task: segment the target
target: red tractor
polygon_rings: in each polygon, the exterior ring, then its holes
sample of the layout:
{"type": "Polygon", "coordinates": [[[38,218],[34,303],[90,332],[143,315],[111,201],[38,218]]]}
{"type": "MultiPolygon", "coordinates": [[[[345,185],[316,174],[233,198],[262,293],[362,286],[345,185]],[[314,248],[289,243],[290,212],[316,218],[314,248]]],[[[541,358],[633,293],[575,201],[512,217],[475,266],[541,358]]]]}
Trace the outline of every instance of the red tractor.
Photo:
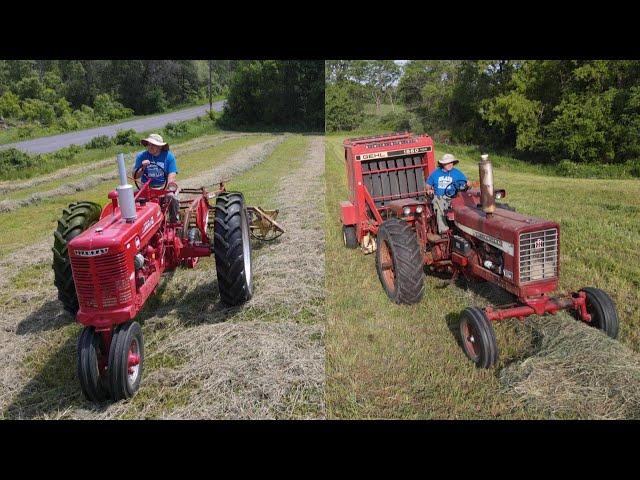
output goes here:
{"type": "Polygon", "coordinates": [[[453,282],[460,274],[466,279],[491,282],[513,295],[517,301],[511,304],[483,308],[471,307],[463,310],[460,321],[460,339],[466,355],[479,367],[490,368],[498,360],[498,349],[492,322],[516,317],[520,319],[533,314],[554,313],[562,309],[571,309],[584,322],[616,339],[619,324],[615,306],[609,295],[600,289],[588,287],[566,295],[550,296],[557,288],[559,275],[559,227],[557,223],[517,213],[507,205],[494,201],[506,197],[505,190],[494,190],[492,165],[485,154],[479,164],[480,182],[474,182],[476,188],[469,189],[464,182],[450,184],[444,194],[451,199],[451,205],[445,216],[450,228],[445,234],[438,234],[436,218],[425,180],[436,167],[433,142],[429,136],[403,132],[376,136],[346,139],[344,145],[350,199],[340,203],[344,243],[347,248],[359,247],[366,253],[376,252],[376,267],[382,285],[390,299],[399,304],[416,304],[424,296],[424,267],[429,266],[431,271],[451,273],[453,282]]]}
{"type": "MultiPolygon", "coordinates": [[[[204,189],[169,190],[166,183],[160,188],[152,188],[150,180],[142,186],[135,179],[137,194],[127,180],[123,154],[118,156],[120,185],[107,196],[112,201],[103,208],[92,202],[74,202],[65,209],[54,234],[53,265],[58,296],[67,311],[85,326],[78,340],[78,373],[82,390],[87,399],[94,402],[130,398],[139,389],[144,359],[143,335],[140,324],[134,320],[146,301],[155,291],[163,273],[180,267],[193,268],[200,257],[215,255],[218,286],[221,301],[228,306],[238,305],[250,299],[253,293],[250,235],[262,238],[273,232],[282,233],[281,227],[274,221],[277,211],[267,212],[256,207],[246,207],[242,193],[226,191],[222,182],[219,190],[211,194],[204,189]],[[180,214],[177,222],[170,223],[166,214],[169,207],[169,194],[179,192],[184,199],[180,201],[180,214]],[[209,202],[215,197],[214,206],[209,202]]],[[[139,167],[133,178],[145,167],[139,167]]]]}

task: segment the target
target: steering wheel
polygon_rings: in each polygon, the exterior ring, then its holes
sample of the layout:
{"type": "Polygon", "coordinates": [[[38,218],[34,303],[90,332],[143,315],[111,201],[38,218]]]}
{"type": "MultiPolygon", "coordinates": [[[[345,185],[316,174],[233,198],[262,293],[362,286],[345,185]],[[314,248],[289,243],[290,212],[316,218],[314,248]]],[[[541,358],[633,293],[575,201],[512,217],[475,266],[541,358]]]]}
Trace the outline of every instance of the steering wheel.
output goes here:
{"type": "Polygon", "coordinates": [[[138,190],[142,189],[138,181],[137,174],[142,170],[147,168],[148,166],[153,165],[157,168],[161,169],[164,175],[165,181],[161,188],[157,187],[152,187],[150,184],[150,188],[161,190],[165,190],[168,185],[168,176],[166,170],[162,167],[155,163],[151,163],[148,165],[142,165],[135,170],[134,175],[134,182],[138,190]]]}
{"type": "Polygon", "coordinates": [[[444,196],[450,199],[456,197],[459,191],[465,191],[468,189],[466,180],[456,180],[447,186],[444,191],[444,196]]]}

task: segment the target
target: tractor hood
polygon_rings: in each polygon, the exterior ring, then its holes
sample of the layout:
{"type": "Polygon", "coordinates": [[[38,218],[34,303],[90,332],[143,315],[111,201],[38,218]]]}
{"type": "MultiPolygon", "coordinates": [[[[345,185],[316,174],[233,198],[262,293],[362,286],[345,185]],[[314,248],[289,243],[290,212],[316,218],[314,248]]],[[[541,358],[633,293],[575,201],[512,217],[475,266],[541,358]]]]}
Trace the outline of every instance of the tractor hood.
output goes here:
{"type": "Polygon", "coordinates": [[[462,193],[452,204],[455,215],[455,223],[460,229],[473,236],[493,245],[513,256],[513,248],[521,233],[558,228],[558,223],[531,216],[524,215],[498,206],[493,214],[486,214],[480,206],[479,194],[476,190],[462,193]]]}
{"type": "Polygon", "coordinates": [[[162,213],[158,204],[154,202],[148,202],[143,205],[136,205],[137,219],[130,224],[122,218],[119,208],[114,214],[108,214],[98,222],[69,242],[70,256],[81,256],[90,257],[133,248],[132,252],[137,252],[140,245],[146,245],[149,239],[157,230],[161,223],[162,213]]]}

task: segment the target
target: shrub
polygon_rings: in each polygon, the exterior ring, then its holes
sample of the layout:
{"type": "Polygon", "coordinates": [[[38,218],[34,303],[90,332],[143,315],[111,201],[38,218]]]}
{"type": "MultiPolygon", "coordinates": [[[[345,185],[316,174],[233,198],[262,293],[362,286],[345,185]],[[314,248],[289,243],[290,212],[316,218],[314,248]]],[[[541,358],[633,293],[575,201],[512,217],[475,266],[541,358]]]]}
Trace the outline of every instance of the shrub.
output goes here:
{"type": "Polygon", "coordinates": [[[115,145],[129,145],[134,146],[139,145],[140,139],[136,131],[132,129],[118,131],[115,140],[115,145]]]}
{"type": "Polygon", "coordinates": [[[18,118],[22,115],[22,111],[20,107],[19,101],[19,97],[13,93],[9,91],[5,91],[0,98],[0,116],[14,118],[18,118]]]}
{"type": "Polygon", "coordinates": [[[0,174],[3,175],[12,171],[33,166],[37,163],[40,157],[38,156],[32,156],[14,148],[5,149],[0,151],[0,174]]]}
{"type": "Polygon", "coordinates": [[[178,137],[187,134],[190,130],[188,122],[179,122],[177,123],[168,123],[163,130],[164,135],[174,137],[178,137]]]}
{"type": "Polygon", "coordinates": [[[114,145],[114,140],[106,135],[96,137],[92,138],[85,146],[86,149],[102,149],[107,148],[114,145]]]}
{"type": "Polygon", "coordinates": [[[111,121],[116,120],[130,116],[133,114],[133,110],[125,107],[120,103],[111,98],[110,94],[104,93],[96,96],[94,103],[94,112],[97,117],[103,120],[111,121]]]}
{"type": "Polygon", "coordinates": [[[26,120],[37,121],[43,125],[48,126],[52,124],[56,116],[54,108],[49,104],[41,100],[29,98],[22,102],[22,118],[26,120]]]}

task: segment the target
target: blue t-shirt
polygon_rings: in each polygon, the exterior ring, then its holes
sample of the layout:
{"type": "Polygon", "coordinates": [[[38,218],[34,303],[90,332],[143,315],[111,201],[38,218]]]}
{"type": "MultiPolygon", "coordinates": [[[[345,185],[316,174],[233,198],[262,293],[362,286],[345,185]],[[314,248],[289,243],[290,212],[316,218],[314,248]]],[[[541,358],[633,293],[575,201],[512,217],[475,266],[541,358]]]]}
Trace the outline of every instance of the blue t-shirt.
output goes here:
{"type": "Polygon", "coordinates": [[[163,151],[157,156],[153,156],[146,150],[137,155],[134,166],[134,171],[141,166],[144,160],[148,160],[152,163],[145,168],[141,176],[142,184],[146,183],[150,178],[152,181],[151,185],[154,187],[160,187],[164,184],[165,180],[164,172],[159,168],[154,165],[155,163],[166,171],[167,175],[171,173],[178,173],[175,156],[170,150],[163,151]]]}
{"type": "MultiPolygon", "coordinates": [[[[443,169],[438,167],[428,178],[426,182],[429,185],[433,187],[437,196],[443,196],[448,185],[459,180],[467,181],[467,177],[459,170],[455,168],[448,172],[443,169]]],[[[448,194],[452,194],[451,190],[448,194]]]]}

